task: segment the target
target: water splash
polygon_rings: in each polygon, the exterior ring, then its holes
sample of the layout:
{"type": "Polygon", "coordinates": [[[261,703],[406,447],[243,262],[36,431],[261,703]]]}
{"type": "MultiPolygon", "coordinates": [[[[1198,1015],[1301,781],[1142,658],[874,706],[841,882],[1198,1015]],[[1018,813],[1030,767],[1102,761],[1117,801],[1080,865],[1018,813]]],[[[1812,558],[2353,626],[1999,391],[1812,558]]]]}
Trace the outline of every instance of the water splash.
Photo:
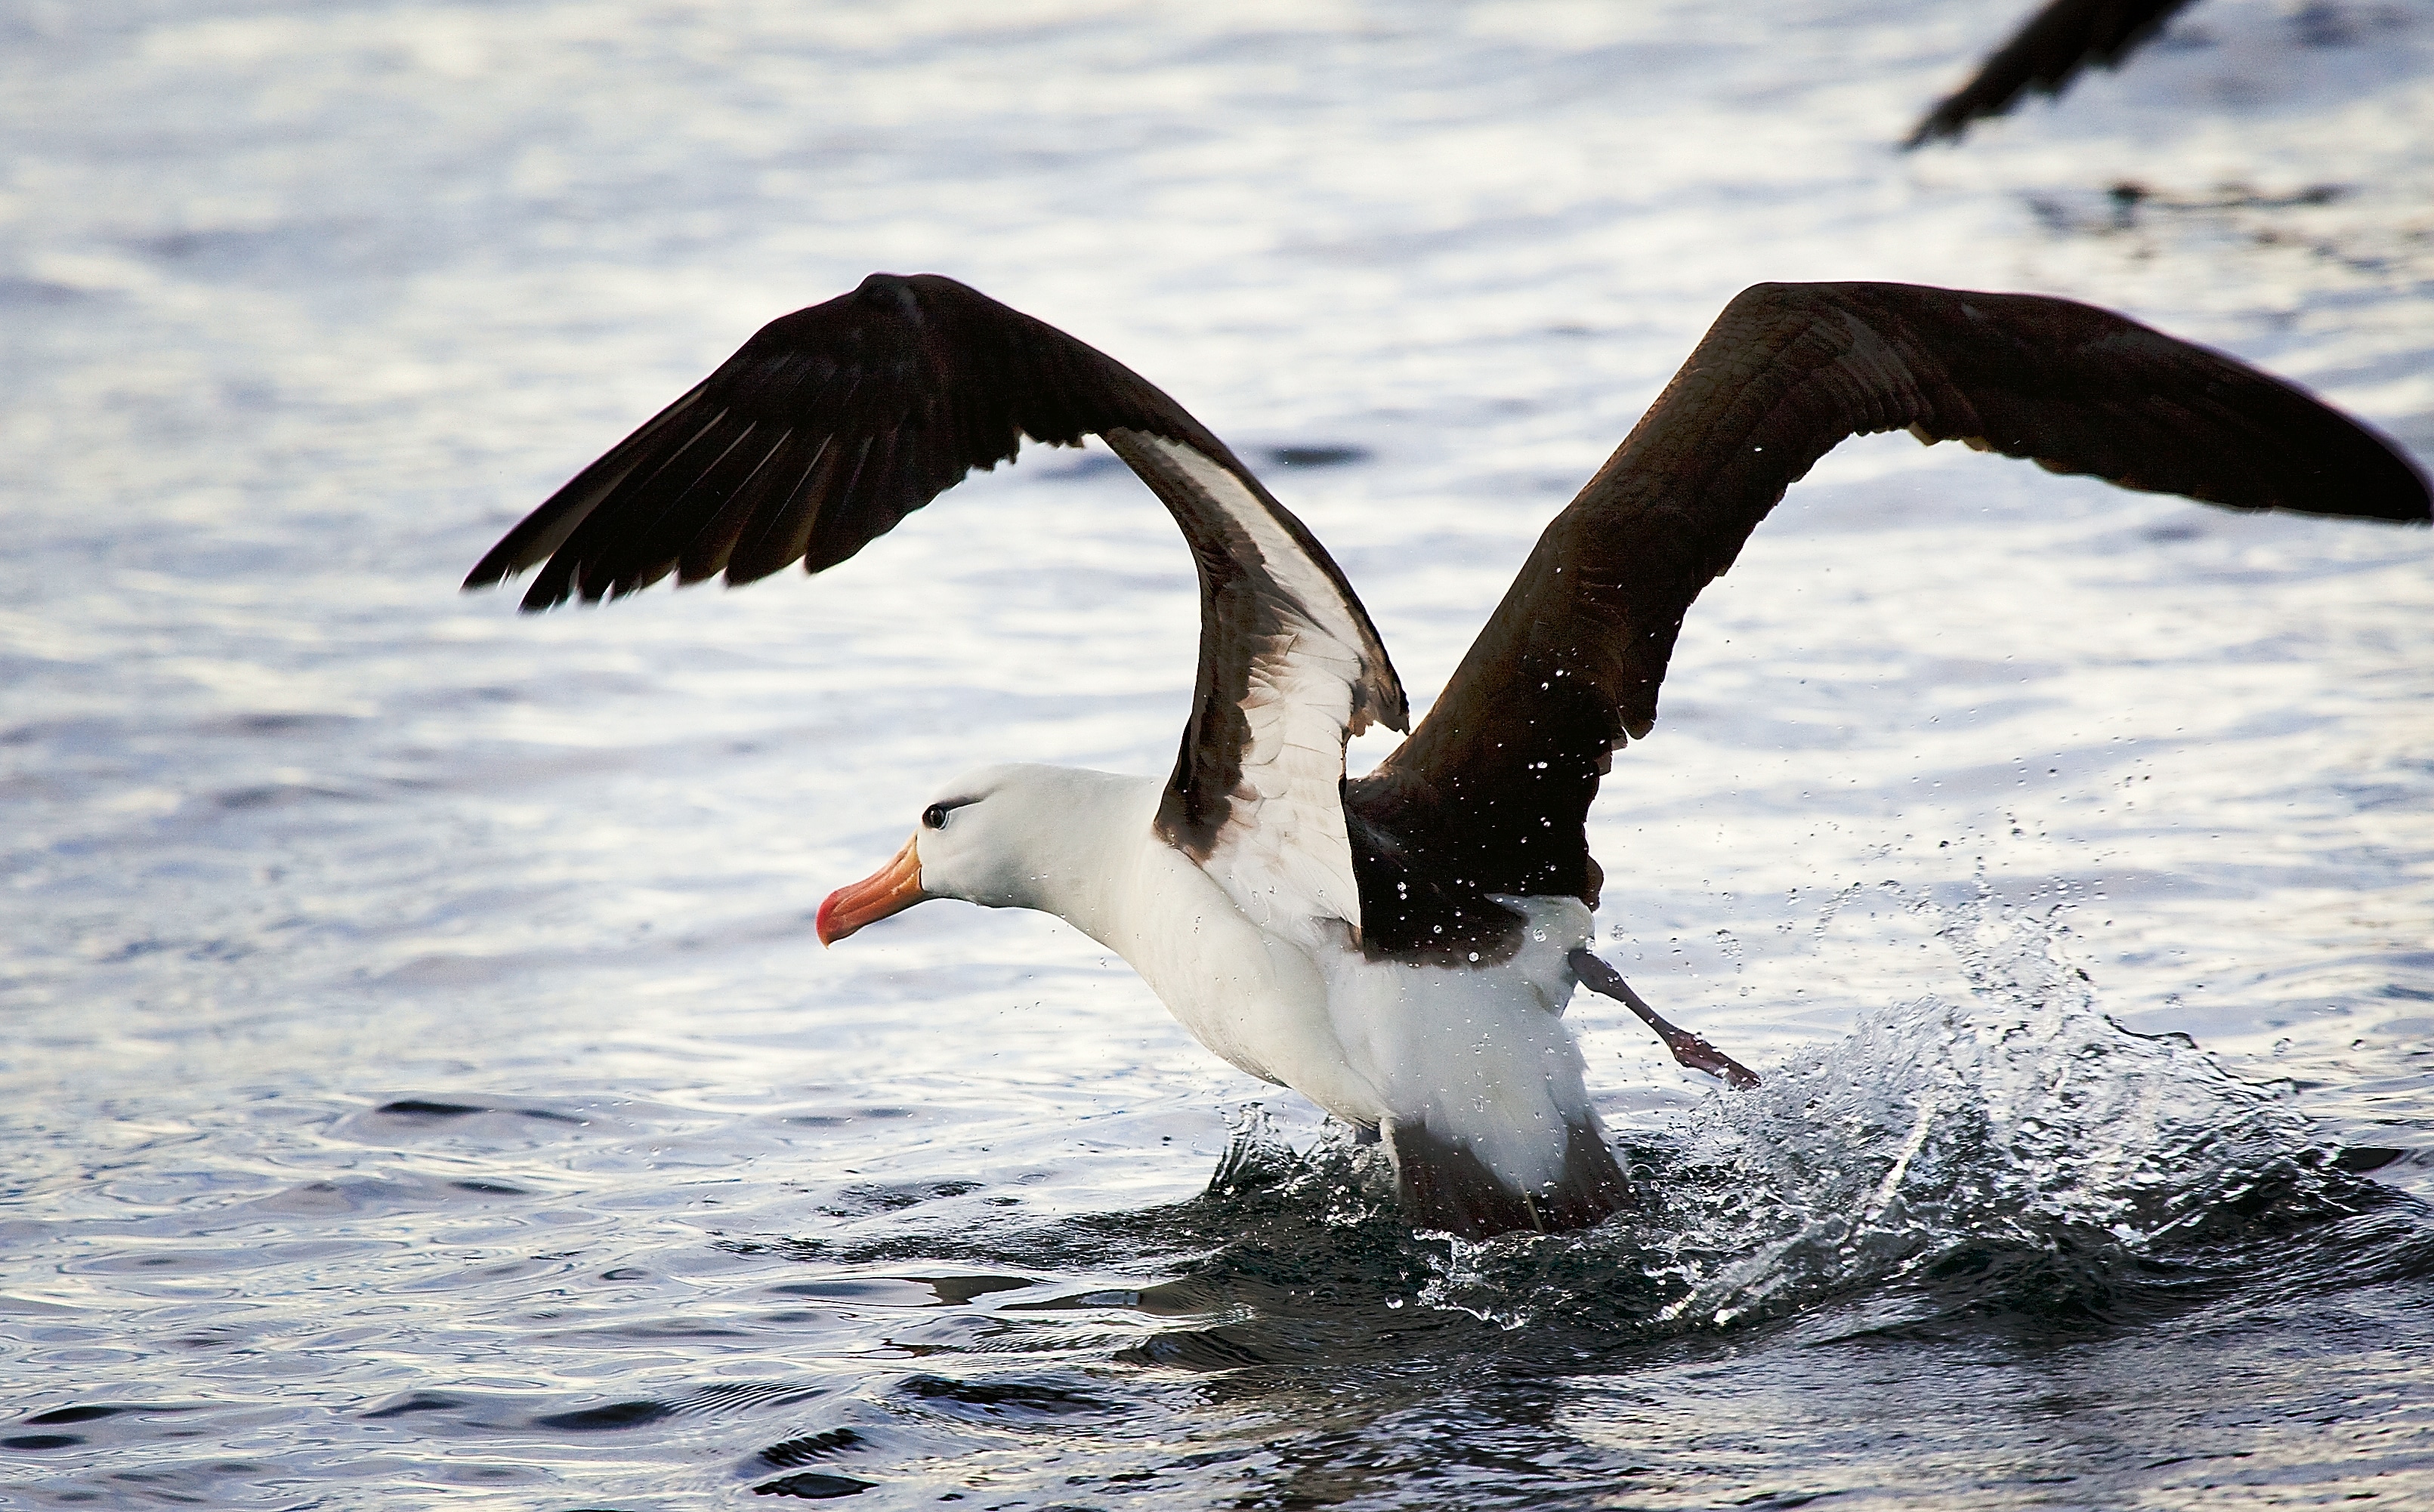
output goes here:
{"type": "Polygon", "coordinates": [[[2097,1318],[2170,1302],[2237,1271],[2257,1236],[2353,1213],[2383,1194],[2341,1175],[2305,1118],[2265,1090],[2228,1075],[2184,1036],[2135,1035],[2102,1014],[2085,975],[2066,960],[2059,910],[2031,917],[1985,899],[1947,914],[1919,901],[1959,960],[1971,991],[1962,999],[1922,998],[1865,1017],[1843,1042],[1793,1058],[1755,1092],[1711,1098],[1690,1113],[1659,1148],[1637,1152],[1653,1205],[1590,1234],[1456,1247],[1422,1300],[1513,1328],[1554,1317],[1657,1333],[1827,1312],[1810,1324],[1825,1333],[1890,1326],[1963,1312],[2012,1311],[2097,1318]],[[1658,1302],[1637,1317],[1653,1284],[1658,1302]]]}

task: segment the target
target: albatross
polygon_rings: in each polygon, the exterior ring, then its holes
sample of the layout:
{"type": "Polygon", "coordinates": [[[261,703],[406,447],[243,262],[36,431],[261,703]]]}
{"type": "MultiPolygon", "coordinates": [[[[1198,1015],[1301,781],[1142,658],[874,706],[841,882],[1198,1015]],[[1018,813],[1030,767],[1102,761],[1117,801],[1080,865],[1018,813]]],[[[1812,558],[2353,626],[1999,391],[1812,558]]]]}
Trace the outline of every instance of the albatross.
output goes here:
{"type": "Polygon", "coordinates": [[[1649,734],[1684,613],[1795,481],[1845,436],[1895,429],[2226,507],[2425,522],[2426,481],[2391,444],[2290,384],[2108,312],[2060,298],[1868,282],[1757,284],[1734,298],[1627,439],[1553,521],[1418,727],[1376,627],[1329,553],[1226,445],[1163,392],[1101,351],[946,277],[873,274],[852,292],[782,317],[558,490],[494,546],[465,581],[473,589],[537,567],[523,609],[622,597],[667,578],[747,584],[798,561],[810,574],[834,568],[969,473],[1015,458],[1023,440],[1069,447],[1095,434],[1144,482],[1180,526],[1197,570],[1202,619],[1193,701],[1172,773],[1153,778],[1036,765],[983,765],[937,787],[894,858],[820,906],[815,930],[830,944],[930,898],[1048,911],[1121,955],[1199,1043],[1251,1076],[1294,1089],[1383,1148],[1413,1222],[1466,1236],[1589,1226],[1630,1203],[1562,1013],[1579,984],[1631,1002],[1685,1062],[1743,1085],[1755,1078],[1696,1036],[1664,1024],[1590,948],[1602,878],[1584,825],[1614,751],[1649,734]],[[1346,777],[1346,740],[1374,723],[1410,734],[1372,773],[1346,777]]]}

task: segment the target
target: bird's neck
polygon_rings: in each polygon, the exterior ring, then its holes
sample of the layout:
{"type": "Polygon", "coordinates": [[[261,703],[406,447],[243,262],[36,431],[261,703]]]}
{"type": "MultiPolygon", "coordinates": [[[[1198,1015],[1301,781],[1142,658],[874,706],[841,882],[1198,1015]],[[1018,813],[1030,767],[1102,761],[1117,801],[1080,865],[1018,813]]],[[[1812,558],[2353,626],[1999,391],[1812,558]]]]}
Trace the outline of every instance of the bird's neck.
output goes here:
{"type": "Polygon", "coordinates": [[[1032,822],[1020,875],[1010,881],[1008,904],[1055,914],[1106,944],[1128,934],[1140,903],[1140,862],[1144,852],[1162,845],[1152,827],[1164,784],[1160,780],[1073,769],[1059,769],[1053,802],[1042,804],[1032,822]]]}

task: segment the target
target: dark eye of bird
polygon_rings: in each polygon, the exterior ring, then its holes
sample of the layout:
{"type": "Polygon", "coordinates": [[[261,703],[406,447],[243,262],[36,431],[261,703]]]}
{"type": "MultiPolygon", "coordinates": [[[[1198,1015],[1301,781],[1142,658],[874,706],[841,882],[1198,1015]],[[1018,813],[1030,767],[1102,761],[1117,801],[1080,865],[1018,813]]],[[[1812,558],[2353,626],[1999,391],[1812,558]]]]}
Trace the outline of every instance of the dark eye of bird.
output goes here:
{"type": "Polygon", "coordinates": [[[947,821],[948,810],[943,805],[934,804],[924,809],[920,817],[920,822],[924,827],[934,830],[943,828],[947,821]]]}

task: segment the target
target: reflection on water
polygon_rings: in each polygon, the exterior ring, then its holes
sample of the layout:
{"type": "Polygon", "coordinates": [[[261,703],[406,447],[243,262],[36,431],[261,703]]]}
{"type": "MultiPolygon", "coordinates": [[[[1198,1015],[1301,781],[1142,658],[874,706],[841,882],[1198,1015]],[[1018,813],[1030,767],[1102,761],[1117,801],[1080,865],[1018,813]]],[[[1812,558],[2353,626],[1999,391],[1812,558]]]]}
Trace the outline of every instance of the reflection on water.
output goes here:
{"type": "Polygon", "coordinates": [[[2425,1315],[2434,1044],[2434,687],[2425,537],[2317,521],[2234,518],[1883,437],[1845,449],[1801,485],[1686,626],[1656,737],[1625,753],[1595,815],[1604,947],[1660,1007],[1768,1074],[1758,1093],[1721,1096],[1601,999],[1571,1008],[1646,1202],[1596,1233],[1465,1246],[1402,1230],[1363,1151],[1194,1048],[1117,962],[1054,923],[934,904],[821,952],[811,910],[893,849],[936,779],[987,757],[1162,770],[1188,701],[1195,591],[1172,525],[1100,451],[1037,454],[952,494],[835,574],[532,620],[453,586],[497,532],[769,317],[885,269],[948,271],[1116,351],[1226,434],[1340,555],[1419,695],[1442,680],[1530,543],[1739,285],[1763,278],[1879,277],[2075,294],[2231,348],[2324,390],[2425,452],[2434,442],[2434,27],[2374,5],[2311,6],[2307,46],[2271,0],[2210,0],[2174,46],[1934,154],[1890,144],[2013,17],[1934,2],[1399,8],[690,4],[33,4],[0,12],[0,478],[11,534],[0,560],[0,1505],[678,1507],[851,1499],[856,1506],[2226,1506],[2434,1500],[2425,1315]]]}

